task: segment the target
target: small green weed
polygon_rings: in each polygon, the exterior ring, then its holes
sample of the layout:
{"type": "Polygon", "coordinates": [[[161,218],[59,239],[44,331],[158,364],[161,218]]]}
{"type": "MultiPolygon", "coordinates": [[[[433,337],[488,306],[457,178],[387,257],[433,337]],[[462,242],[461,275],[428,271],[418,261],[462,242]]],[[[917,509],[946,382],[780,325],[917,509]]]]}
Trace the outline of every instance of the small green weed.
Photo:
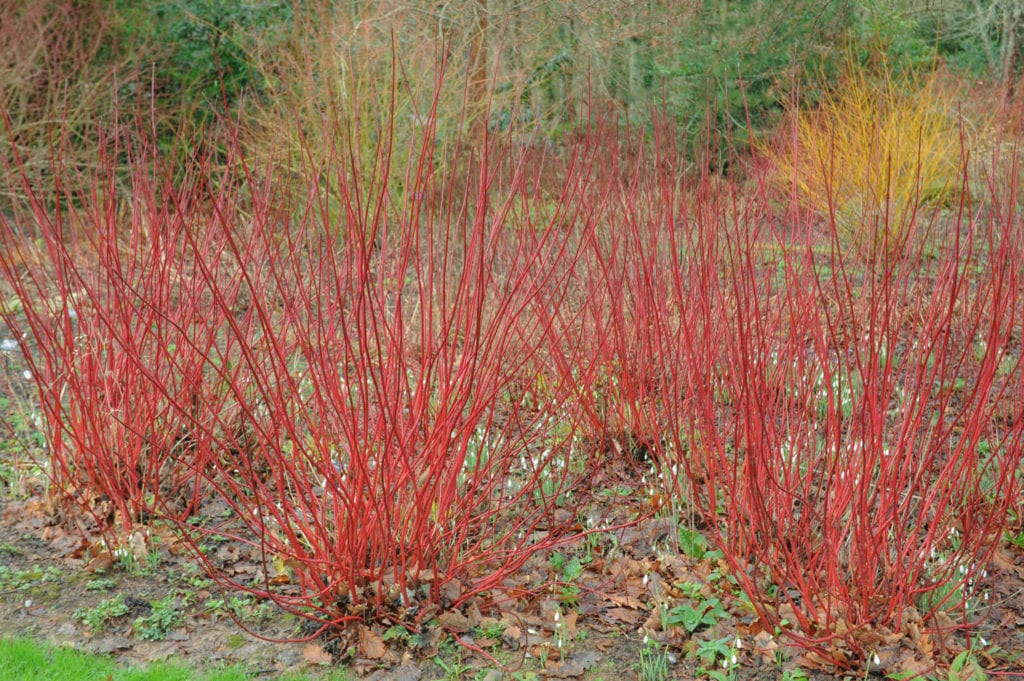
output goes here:
{"type": "Polygon", "coordinates": [[[808,681],[808,676],[806,671],[801,668],[797,667],[792,669],[787,669],[782,672],[781,681],[808,681]]]}
{"type": "Polygon", "coordinates": [[[568,559],[564,554],[556,552],[550,556],[549,563],[556,574],[556,578],[561,585],[558,598],[562,604],[572,606],[579,602],[580,588],[572,583],[581,577],[584,570],[584,566],[589,559],[583,560],[576,556],[568,559]]]}
{"type": "Polygon", "coordinates": [[[180,615],[177,609],[175,595],[171,593],[163,598],[151,604],[152,609],[149,615],[137,618],[132,625],[135,637],[141,640],[161,641],[165,639],[170,629],[178,623],[180,615]]]}
{"type": "Polygon", "coordinates": [[[0,566],[0,590],[4,591],[19,590],[25,590],[35,585],[57,582],[61,576],[61,572],[57,567],[49,566],[45,569],[38,566],[23,570],[12,570],[5,566],[0,566]]]}
{"type": "Polygon", "coordinates": [[[977,658],[974,651],[969,649],[962,652],[956,656],[950,665],[946,681],[987,681],[988,675],[977,658]]]}
{"type": "Polygon", "coordinates": [[[129,608],[124,602],[123,594],[118,593],[115,597],[103,601],[94,608],[86,610],[76,610],[73,614],[73,618],[82,622],[95,634],[103,632],[110,622],[124,616],[129,612],[129,608]]]}
{"type": "Polygon", "coordinates": [[[705,556],[708,550],[707,540],[700,532],[680,526],[678,531],[679,547],[683,554],[695,560],[702,560],[705,556]]]}
{"type": "Polygon", "coordinates": [[[392,641],[399,641],[407,643],[409,641],[411,634],[405,627],[399,625],[395,625],[390,627],[383,633],[382,638],[385,642],[392,641]]]}
{"type": "Polygon", "coordinates": [[[204,609],[211,614],[230,616],[244,622],[254,622],[266,620],[271,614],[272,604],[268,602],[258,603],[256,599],[250,595],[230,595],[226,599],[222,596],[210,598],[203,605],[204,609]]]}
{"type": "Polygon", "coordinates": [[[738,661],[737,651],[729,636],[718,639],[699,642],[695,653],[703,666],[697,671],[700,676],[709,678],[715,681],[728,681],[735,676],[734,672],[738,661]]]}
{"type": "Polygon", "coordinates": [[[476,629],[476,635],[482,638],[494,640],[500,640],[504,633],[506,626],[503,622],[494,621],[484,625],[478,626],[476,629]]]}
{"type": "Polygon", "coordinates": [[[100,577],[100,578],[92,579],[86,583],[85,588],[88,591],[108,591],[112,589],[115,584],[113,579],[100,577]]]}
{"type": "Polygon", "coordinates": [[[666,622],[669,627],[682,627],[691,633],[703,628],[711,626],[728,617],[728,615],[718,597],[711,597],[692,605],[680,605],[672,608],[668,613],[666,622]]]}

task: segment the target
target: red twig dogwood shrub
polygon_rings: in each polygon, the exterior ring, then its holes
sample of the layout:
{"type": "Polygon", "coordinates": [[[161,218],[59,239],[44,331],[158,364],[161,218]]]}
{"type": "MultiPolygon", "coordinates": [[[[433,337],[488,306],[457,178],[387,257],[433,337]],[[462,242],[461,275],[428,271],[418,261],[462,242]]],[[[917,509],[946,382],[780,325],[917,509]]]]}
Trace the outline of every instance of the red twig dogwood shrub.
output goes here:
{"type": "MultiPolygon", "coordinates": [[[[27,202],[17,206],[15,216],[0,219],[4,247],[0,252],[0,271],[12,296],[2,310],[3,321],[19,337],[36,386],[45,429],[51,492],[58,501],[73,500],[93,517],[93,527],[114,545],[122,544],[135,525],[158,515],[184,518],[197,501],[195,447],[187,423],[224,411],[227,394],[206,382],[211,357],[231,351],[214,346],[221,341],[218,323],[186,257],[184,233],[191,228],[181,210],[184,199],[170,200],[171,187],[160,180],[159,168],[137,159],[129,160],[132,184],[127,197],[118,190],[114,157],[122,150],[115,141],[94,175],[79,174],[62,167],[55,168],[56,192],[48,193],[22,179],[27,202]]],[[[201,257],[215,260],[217,245],[206,241],[201,247],[201,257]]]]}
{"type": "MultiPolygon", "coordinates": [[[[256,585],[206,559],[214,575],[225,584],[251,591],[328,625],[378,615],[410,626],[502,586],[535,551],[564,541],[576,518],[569,510],[583,488],[585,457],[573,448],[575,425],[550,398],[566,392],[559,384],[540,390],[538,340],[550,334],[541,326],[560,304],[549,292],[563,287],[572,269],[574,229],[555,218],[543,223],[511,220],[511,208],[523,199],[525,167],[503,157],[503,141],[486,145],[472,165],[457,141],[447,145],[426,125],[400,187],[394,184],[389,146],[381,145],[372,182],[364,183],[344,149],[333,150],[329,173],[310,174],[309,202],[296,206],[273,190],[273,175],[248,172],[251,207],[241,231],[224,224],[226,269],[239,272],[239,280],[221,278],[199,249],[195,252],[196,272],[229,341],[239,347],[236,367],[217,366],[232,401],[243,406],[234,423],[190,421],[208,463],[202,486],[234,511],[225,522],[194,522],[185,532],[199,553],[209,537],[232,537],[250,545],[266,558],[266,572],[256,585]],[[341,215],[323,201],[327,189],[341,202],[341,215]],[[234,314],[240,294],[249,303],[243,314],[234,314]],[[511,178],[496,169],[512,165],[511,178]]],[[[559,205],[569,207],[592,155],[574,159],[559,205]]],[[[228,224],[242,215],[219,213],[228,224]]]]}
{"type": "Polygon", "coordinates": [[[251,170],[237,153],[229,175],[213,179],[201,164],[186,175],[181,187],[157,183],[154,167],[129,165],[130,203],[119,211],[113,183],[80,176],[69,196],[57,195],[53,209],[26,181],[29,208],[4,224],[3,274],[21,302],[21,312],[7,310],[5,320],[23,336],[43,407],[54,487],[79,501],[112,536],[157,513],[177,522],[183,538],[223,584],[257,593],[326,624],[383,615],[410,625],[504,585],[533,552],[563,542],[576,521],[570,509],[584,488],[586,457],[574,448],[575,425],[556,399],[568,391],[554,379],[540,380],[539,340],[554,336],[544,325],[562,304],[554,292],[565,289],[580,242],[570,208],[595,157],[585,150],[571,158],[556,217],[543,222],[514,218],[513,207],[535,200],[525,193],[526,163],[506,155],[504,140],[486,145],[472,164],[457,141],[446,146],[427,125],[398,187],[388,144],[381,144],[373,179],[366,183],[346,149],[332,150],[330,168],[309,168],[309,201],[296,206],[292,186],[277,192],[272,169],[251,170]],[[202,551],[217,537],[238,540],[266,561],[261,580],[242,579],[202,551]],[[211,502],[231,511],[228,519],[202,515],[211,502]],[[341,214],[323,198],[340,197],[341,214]],[[30,248],[37,233],[44,248],[30,248]]]}
{"type": "Polygon", "coordinates": [[[1020,216],[1006,202],[974,207],[963,202],[950,214],[916,212],[897,243],[885,243],[873,261],[847,254],[833,218],[821,225],[795,208],[784,224],[774,216],[763,183],[758,193],[743,197],[732,189],[692,212],[697,242],[688,249],[701,289],[680,278],[679,296],[699,302],[685,317],[682,335],[690,380],[683,401],[686,417],[681,436],[696,455],[680,459],[708,528],[769,631],[781,625],[793,640],[823,661],[848,669],[869,661],[877,667],[901,672],[903,663],[888,656],[909,627],[931,631],[937,647],[952,628],[967,625],[983,589],[986,563],[1002,534],[1008,506],[1017,498],[1022,447],[1022,418],[1006,406],[1020,403],[1021,363],[1018,341],[1022,314],[1020,216]]]}
{"type": "Polygon", "coordinates": [[[563,341],[547,343],[551,373],[563,377],[574,393],[569,401],[593,445],[615,456],[623,456],[638,461],[658,458],[670,426],[666,404],[674,404],[681,379],[678,336],[683,303],[676,297],[672,282],[680,254],[674,238],[673,208],[677,199],[677,186],[668,169],[672,148],[662,149],[662,143],[672,141],[658,125],[652,161],[642,143],[627,151],[628,142],[610,126],[590,132],[604,150],[602,170],[594,176],[583,203],[587,222],[593,226],[583,234],[583,254],[575,265],[573,314],[551,322],[548,328],[561,334],[563,341]]]}

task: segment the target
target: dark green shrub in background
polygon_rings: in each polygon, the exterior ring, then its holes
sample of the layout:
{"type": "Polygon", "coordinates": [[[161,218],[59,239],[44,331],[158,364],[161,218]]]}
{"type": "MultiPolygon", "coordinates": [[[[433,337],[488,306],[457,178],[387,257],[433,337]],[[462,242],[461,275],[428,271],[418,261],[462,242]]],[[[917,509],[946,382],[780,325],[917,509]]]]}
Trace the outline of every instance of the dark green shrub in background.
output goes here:
{"type": "Polygon", "coordinates": [[[147,89],[122,94],[138,94],[136,101],[145,110],[151,97],[158,108],[170,114],[163,122],[162,144],[168,145],[178,132],[199,130],[224,114],[238,114],[247,99],[264,97],[269,79],[275,78],[274,55],[292,34],[295,5],[287,0],[163,0],[156,2],[141,0],[118,0],[117,11],[121,39],[118,50],[110,55],[114,60],[128,60],[141,53],[147,56],[146,62],[138,65],[148,74],[147,89]]]}

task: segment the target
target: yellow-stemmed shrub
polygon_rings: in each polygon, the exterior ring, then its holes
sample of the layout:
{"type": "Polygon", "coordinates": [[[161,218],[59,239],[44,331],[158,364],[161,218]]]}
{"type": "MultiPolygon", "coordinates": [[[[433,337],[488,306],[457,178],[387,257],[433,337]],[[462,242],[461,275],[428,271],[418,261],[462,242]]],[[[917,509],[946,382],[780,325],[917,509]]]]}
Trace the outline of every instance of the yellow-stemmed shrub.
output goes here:
{"type": "Polygon", "coordinates": [[[801,203],[836,221],[837,235],[866,258],[900,246],[911,216],[920,205],[950,202],[959,186],[963,135],[970,132],[959,124],[955,96],[935,72],[921,77],[899,76],[887,69],[877,77],[854,65],[836,85],[825,90],[815,110],[795,110],[779,144],[767,148],[775,167],[774,179],[781,187],[793,192],[801,203]]]}

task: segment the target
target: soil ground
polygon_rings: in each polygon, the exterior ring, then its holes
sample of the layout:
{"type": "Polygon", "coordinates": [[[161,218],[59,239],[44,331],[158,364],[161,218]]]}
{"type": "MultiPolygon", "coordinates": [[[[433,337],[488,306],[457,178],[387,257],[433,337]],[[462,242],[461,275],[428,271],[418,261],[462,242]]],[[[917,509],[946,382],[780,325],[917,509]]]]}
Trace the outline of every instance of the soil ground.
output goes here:
{"type": "MultiPolygon", "coordinates": [[[[306,642],[281,643],[265,640],[303,637],[303,623],[272,605],[221,592],[199,572],[189,557],[157,545],[159,559],[146,566],[117,563],[102,571],[92,571],[75,555],[80,539],[56,526],[39,496],[0,503],[0,637],[26,636],[111,656],[132,666],[173,657],[201,667],[240,661],[264,679],[295,669],[313,672],[338,662],[337,643],[322,638],[306,642]],[[102,631],[93,631],[83,620],[119,597],[126,612],[106,619],[102,631]],[[174,619],[162,629],[152,623],[153,615],[169,604],[174,619]],[[147,640],[155,627],[161,640],[147,640]]],[[[714,580],[715,566],[673,557],[643,556],[645,550],[654,552],[657,536],[665,530],[665,520],[653,519],[620,536],[629,546],[614,565],[626,578],[604,578],[604,594],[584,592],[570,604],[543,594],[520,609],[521,626],[508,628],[500,641],[485,641],[469,632],[464,636],[520,675],[501,675],[493,660],[456,645],[438,630],[432,644],[419,651],[397,639],[371,658],[347,657],[340,661],[357,673],[377,678],[416,679],[452,678],[436,660],[461,667],[464,678],[538,678],[638,679],[643,626],[651,626],[650,590],[638,573],[660,562],[651,575],[701,575],[714,580]],[[560,661],[555,653],[555,632],[546,630],[544,611],[559,607],[572,628],[566,646],[571,652],[560,661]]],[[[1007,544],[991,574],[991,605],[974,633],[988,643],[976,659],[986,670],[1024,679],[1024,550],[1007,544]]],[[[722,620],[695,635],[667,637],[670,679],[701,678],[694,654],[703,642],[737,635],[752,618],[732,602],[722,620]]],[[[733,679],[800,679],[791,671],[808,660],[783,647],[776,658],[742,649],[733,679]]],[[[826,672],[806,669],[808,679],[834,679],[826,672]]],[[[590,569],[578,581],[583,586],[598,576],[590,569]]],[[[540,556],[529,569],[543,571],[545,560],[540,556]]]]}

